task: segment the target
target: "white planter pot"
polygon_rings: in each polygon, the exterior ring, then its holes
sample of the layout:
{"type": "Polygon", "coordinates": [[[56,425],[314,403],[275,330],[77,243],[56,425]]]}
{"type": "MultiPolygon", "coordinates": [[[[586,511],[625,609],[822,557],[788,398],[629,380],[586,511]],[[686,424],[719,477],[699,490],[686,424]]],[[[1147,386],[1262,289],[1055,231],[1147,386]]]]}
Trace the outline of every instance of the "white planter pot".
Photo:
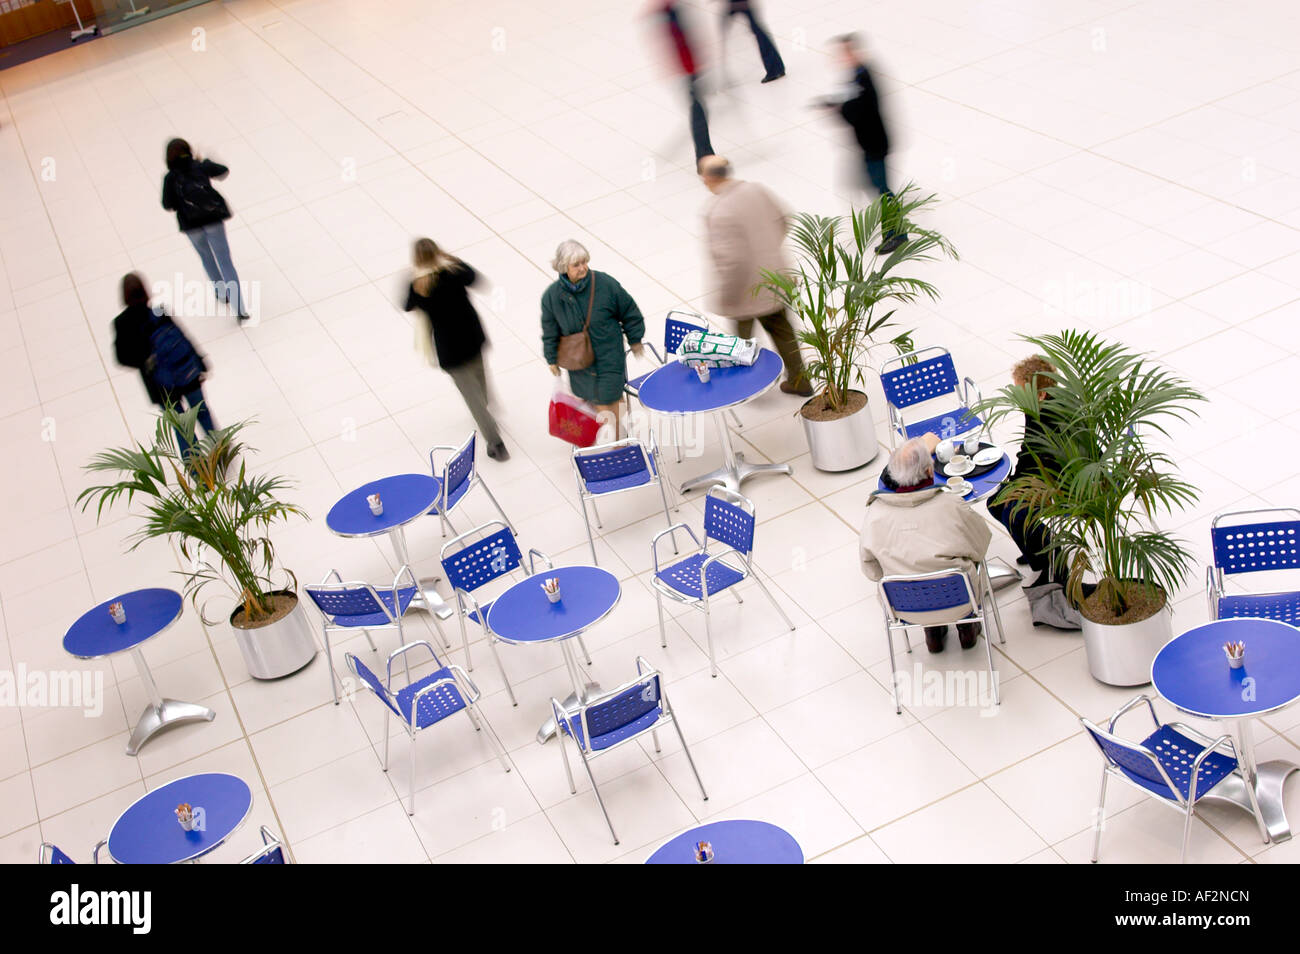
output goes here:
{"type": "MultiPolygon", "coordinates": [[[[231,613],[232,629],[250,675],[257,679],[276,679],[295,673],[311,662],[317,650],[314,634],[299,600],[291,612],[283,618],[267,625],[251,629],[242,629],[233,625],[233,618],[238,609],[231,613]]],[[[290,591],[278,591],[288,595],[297,596],[290,591]]]]}
{"type": "Polygon", "coordinates": [[[1172,611],[1167,602],[1165,607],[1151,617],[1138,622],[1119,625],[1100,624],[1082,617],[1082,631],[1090,672],[1099,682],[1118,687],[1129,687],[1145,685],[1151,682],[1151,668],[1155,655],[1172,637],[1172,611]]]}
{"type": "Polygon", "coordinates": [[[880,450],[868,402],[858,411],[845,417],[830,421],[812,421],[800,415],[809,446],[812,464],[817,470],[839,472],[858,468],[874,460],[880,450]]]}

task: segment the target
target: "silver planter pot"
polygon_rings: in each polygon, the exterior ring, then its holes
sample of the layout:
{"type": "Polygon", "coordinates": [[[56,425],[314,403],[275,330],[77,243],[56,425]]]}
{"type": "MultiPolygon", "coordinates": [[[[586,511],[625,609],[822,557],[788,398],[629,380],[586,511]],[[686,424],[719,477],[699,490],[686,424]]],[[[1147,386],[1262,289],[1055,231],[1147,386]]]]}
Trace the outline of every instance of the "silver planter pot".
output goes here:
{"type": "Polygon", "coordinates": [[[812,421],[800,415],[809,446],[812,465],[820,471],[838,472],[856,469],[874,460],[880,450],[868,402],[862,409],[848,416],[832,421],[812,421]]]}
{"type": "MultiPolygon", "coordinates": [[[[233,619],[239,608],[231,613],[231,627],[250,675],[257,679],[276,679],[295,673],[311,662],[317,650],[314,634],[299,600],[291,612],[285,617],[270,624],[250,629],[243,629],[233,625],[233,619]]],[[[292,591],[278,591],[278,593],[298,598],[292,591]]]]}
{"type": "Polygon", "coordinates": [[[1165,607],[1149,618],[1138,622],[1119,625],[1100,624],[1082,617],[1082,631],[1090,672],[1099,682],[1118,687],[1129,687],[1145,685],[1151,682],[1151,669],[1155,655],[1172,637],[1172,610],[1167,602],[1165,607]]]}

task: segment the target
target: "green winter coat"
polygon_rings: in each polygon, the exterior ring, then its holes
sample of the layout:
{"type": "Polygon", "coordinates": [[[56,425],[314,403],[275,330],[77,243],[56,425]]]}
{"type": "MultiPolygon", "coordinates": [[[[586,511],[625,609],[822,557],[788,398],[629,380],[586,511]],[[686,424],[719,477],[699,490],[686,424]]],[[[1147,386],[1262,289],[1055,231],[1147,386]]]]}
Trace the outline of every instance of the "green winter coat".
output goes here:
{"type": "Polygon", "coordinates": [[[570,387],[576,396],[596,404],[612,404],[621,399],[627,378],[624,339],[631,345],[641,342],[644,332],[644,320],[633,298],[608,274],[591,270],[578,285],[576,291],[570,291],[563,276],[548,287],[541,298],[541,325],[544,357],[549,365],[556,364],[559,336],[581,332],[585,322],[591,281],[596,281],[589,330],[595,361],[588,369],[568,372],[570,387]]]}

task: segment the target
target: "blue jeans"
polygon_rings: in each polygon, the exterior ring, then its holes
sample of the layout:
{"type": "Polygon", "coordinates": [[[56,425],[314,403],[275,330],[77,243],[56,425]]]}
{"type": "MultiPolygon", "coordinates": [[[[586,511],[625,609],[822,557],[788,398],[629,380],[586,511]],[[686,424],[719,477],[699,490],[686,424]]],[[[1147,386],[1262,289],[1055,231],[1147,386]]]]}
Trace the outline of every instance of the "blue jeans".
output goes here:
{"type": "MultiPolygon", "coordinates": [[[[174,407],[179,411],[198,408],[197,423],[203,430],[205,434],[210,434],[216,429],[200,385],[196,384],[185,393],[163,392],[163,402],[174,407]]],[[[178,447],[183,458],[187,456],[191,447],[190,436],[177,429],[178,447]]]]}
{"type": "Polygon", "coordinates": [[[216,222],[184,233],[192,243],[201,260],[208,278],[213,282],[218,298],[224,297],[240,316],[245,313],[240,293],[239,280],[232,261],[223,222],[216,222]]]}
{"type": "MultiPolygon", "coordinates": [[[[865,162],[867,175],[871,184],[880,195],[893,198],[894,194],[888,185],[886,164],[884,159],[873,159],[867,158],[865,162]]],[[[892,227],[886,226],[882,236],[887,240],[894,237],[897,233],[892,227]]],[[[907,234],[903,233],[902,238],[907,239],[907,234]]]]}

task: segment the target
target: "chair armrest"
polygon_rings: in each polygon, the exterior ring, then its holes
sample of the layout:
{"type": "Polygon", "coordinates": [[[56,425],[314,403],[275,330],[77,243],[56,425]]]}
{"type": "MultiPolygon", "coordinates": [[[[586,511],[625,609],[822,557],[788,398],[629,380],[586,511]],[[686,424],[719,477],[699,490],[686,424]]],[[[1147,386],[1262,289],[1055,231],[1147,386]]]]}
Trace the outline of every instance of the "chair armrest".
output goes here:
{"type": "Polygon", "coordinates": [[[706,578],[707,571],[710,566],[728,555],[733,554],[737,555],[745,566],[747,575],[750,569],[748,561],[743,553],[732,547],[727,547],[706,559],[700,566],[700,578],[701,590],[704,597],[708,597],[706,578]]]}
{"type": "Polygon", "coordinates": [[[638,676],[642,676],[657,670],[644,656],[638,655],[635,660],[637,668],[638,676]]]}
{"type": "Polygon", "coordinates": [[[426,640],[417,640],[406,644],[393,651],[388,657],[387,663],[385,687],[391,692],[391,686],[392,666],[395,659],[402,657],[409,672],[409,660],[404,659],[407,653],[419,647],[427,649],[432,659],[437,662],[438,658],[431,644],[426,640]]]}
{"type": "Polygon", "coordinates": [[[94,864],[100,864],[100,850],[106,847],[107,843],[107,839],[102,839],[93,847],[92,858],[94,864]]]}
{"type": "Polygon", "coordinates": [[[658,533],[653,537],[651,542],[654,571],[657,575],[660,569],[657,552],[657,544],[662,537],[677,530],[683,530],[688,533],[696,545],[697,549],[703,549],[699,539],[689,525],[682,523],[677,523],[658,533]]]}
{"type": "Polygon", "coordinates": [[[553,569],[553,562],[546,554],[535,548],[529,548],[528,552],[529,564],[529,574],[536,573],[536,563],[533,557],[539,557],[544,564],[545,569],[553,569]]]}
{"type": "Polygon", "coordinates": [[[468,687],[470,694],[471,701],[475,702],[481,697],[481,693],[476,684],[469,676],[464,669],[457,664],[449,664],[447,668],[452,671],[458,681],[463,680],[468,687]]]}
{"type": "Polygon", "coordinates": [[[280,841],[273,834],[267,826],[264,825],[260,827],[260,833],[265,847],[280,841]]]}
{"type": "MultiPolygon", "coordinates": [[[[663,357],[651,342],[642,340],[643,347],[649,350],[657,362],[661,365],[665,363],[663,357]]],[[[625,355],[632,352],[630,345],[625,351],[625,355]]]]}
{"type": "Polygon", "coordinates": [[[1206,595],[1210,621],[1218,620],[1218,602],[1223,596],[1223,581],[1222,574],[1217,567],[1211,565],[1206,567],[1206,595]]]}
{"type": "Polygon", "coordinates": [[[475,596],[469,591],[456,587],[454,592],[461,611],[460,616],[462,629],[465,621],[471,609],[478,618],[480,626],[484,631],[488,631],[486,619],[475,596]]]}
{"type": "Polygon", "coordinates": [[[552,712],[552,717],[556,724],[556,730],[557,740],[562,744],[562,740],[564,733],[562,726],[567,720],[567,716],[563,707],[559,700],[553,697],[550,700],[552,712]]]}
{"type": "Polygon", "coordinates": [[[963,378],[963,400],[968,410],[976,404],[983,402],[982,393],[977,383],[968,376],[963,378]],[[971,402],[970,395],[973,390],[977,398],[977,402],[971,402]]]}
{"type": "Polygon", "coordinates": [[[321,580],[321,584],[327,584],[332,582],[341,584],[343,581],[341,575],[337,569],[331,569],[327,575],[321,580]]]}
{"type": "Polygon", "coordinates": [[[1191,766],[1188,797],[1189,802],[1195,802],[1197,795],[1197,783],[1202,762],[1222,745],[1226,743],[1232,751],[1232,756],[1240,767],[1240,763],[1235,747],[1230,736],[1225,734],[1212,742],[1195,758],[1191,766]]]}
{"type": "Polygon", "coordinates": [[[404,612],[400,608],[399,591],[401,582],[404,575],[409,579],[410,585],[414,587],[417,592],[421,592],[420,584],[409,565],[403,564],[393,579],[392,590],[394,613],[396,617],[404,616],[404,612]]]}
{"type": "Polygon", "coordinates": [[[1151,698],[1145,694],[1141,694],[1122,706],[1109,718],[1108,731],[1113,734],[1118,720],[1132,709],[1145,702],[1151,715],[1154,726],[1159,727],[1160,723],[1155,713],[1151,698]]]}

